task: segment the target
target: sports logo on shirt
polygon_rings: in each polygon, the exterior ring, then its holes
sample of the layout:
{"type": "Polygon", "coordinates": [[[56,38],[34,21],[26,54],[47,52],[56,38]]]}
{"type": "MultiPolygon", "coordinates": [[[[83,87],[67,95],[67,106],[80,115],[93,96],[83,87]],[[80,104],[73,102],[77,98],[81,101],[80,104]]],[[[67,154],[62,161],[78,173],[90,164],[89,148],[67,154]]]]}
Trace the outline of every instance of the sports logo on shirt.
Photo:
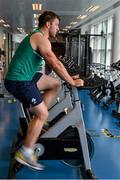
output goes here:
{"type": "Polygon", "coordinates": [[[36,104],[37,102],[36,98],[32,98],[31,100],[32,104],[36,104]]]}

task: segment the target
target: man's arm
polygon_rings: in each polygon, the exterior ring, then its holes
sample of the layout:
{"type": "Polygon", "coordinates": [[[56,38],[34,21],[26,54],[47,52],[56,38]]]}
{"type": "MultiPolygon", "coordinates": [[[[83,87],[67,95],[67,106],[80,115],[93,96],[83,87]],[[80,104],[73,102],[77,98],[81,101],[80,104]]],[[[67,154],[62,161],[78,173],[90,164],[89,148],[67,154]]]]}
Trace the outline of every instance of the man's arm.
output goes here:
{"type": "Polygon", "coordinates": [[[51,48],[51,44],[49,40],[45,38],[41,37],[40,38],[40,44],[39,42],[38,48],[40,52],[40,54],[44,57],[47,64],[49,64],[56,73],[57,75],[61,77],[61,79],[62,79],[67,82],[73,86],[81,86],[83,85],[83,81],[81,79],[77,80],[79,79],[73,79],[68,73],[65,67],[64,66],[55,55],[52,50],[51,48]]]}

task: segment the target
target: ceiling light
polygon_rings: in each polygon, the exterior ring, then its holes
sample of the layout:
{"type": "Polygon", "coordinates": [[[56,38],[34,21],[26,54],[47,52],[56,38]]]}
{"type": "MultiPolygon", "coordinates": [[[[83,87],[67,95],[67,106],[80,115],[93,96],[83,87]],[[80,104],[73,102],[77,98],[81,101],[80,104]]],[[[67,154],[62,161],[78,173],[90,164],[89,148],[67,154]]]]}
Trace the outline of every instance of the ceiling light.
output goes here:
{"type": "Polygon", "coordinates": [[[37,4],[32,4],[33,11],[34,10],[41,10],[42,8],[42,4],[36,3],[37,4]]]}
{"type": "Polygon", "coordinates": [[[70,29],[72,27],[70,26],[66,26],[67,29],[70,29]]]}
{"type": "Polygon", "coordinates": [[[76,18],[79,19],[80,19],[82,15],[80,15],[76,18]]]}
{"type": "Polygon", "coordinates": [[[88,16],[86,15],[81,15],[76,18],[78,19],[84,19],[88,16]]]}
{"type": "Polygon", "coordinates": [[[82,15],[80,19],[85,19],[87,16],[88,15],[82,15]]]}
{"type": "Polygon", "coordinates": [[[93,12],[100,8],[100,6],[95,6],[89,11],[93,12]]]}
{"type": "Polygon", "coordinates": [[[92,5],[86,9],[86,12],[90,11],[90,9],[91,9],[95,6],[92,5]]]}
{"type": "Polygon", "coordinates": [[[81,15],[77,17],[77,19],[81,19],[81,20],[86,18],[88,16],[86,15],[81,15]]]}
{"type": "Polygon", "coordinates": [[[73,22],[73,20],[70,24],[70,25],[74,25],[78,23],[77,22],[73,22]]]}
{"type": "Polygon", "coordinates": [[[97,5],[94,5],[90,6],[87,10],[86,8],[86,12],[93,12],[101,7],[97,5]]]}

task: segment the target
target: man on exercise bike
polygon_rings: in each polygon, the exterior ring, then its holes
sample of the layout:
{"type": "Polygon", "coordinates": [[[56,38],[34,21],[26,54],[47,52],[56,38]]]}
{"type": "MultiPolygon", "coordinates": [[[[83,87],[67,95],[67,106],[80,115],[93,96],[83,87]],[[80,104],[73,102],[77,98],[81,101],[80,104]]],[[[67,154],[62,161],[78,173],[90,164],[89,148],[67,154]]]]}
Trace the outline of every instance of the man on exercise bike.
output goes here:
{"type": "Polygon", "coordinates": [[[34,115],[31,121],[27,130],[27,134],[24,140],[23,146],[17,151],[15,155],[15,159],[22,164],[26,165],[34,169],[39,170],[43,170],[43,165],[38,163],[33,151],[33,146],[36,142],[41,132],[43,126],[45,122],[48,118],[48,109],[50,105],[57,95],[60,88],[60,84],[58,80],[41,73],[36,73],[41,65],[44,58],[46,64],[48,64],[56,73],[59,77],[71,85],[76,87],[83,86],[83,80],[76,78],[71,77],[63,65],[55,55],[52,50],[50,40],[49,42],[49,37],[55,37],[59,29],[59,25],[60,17],[53,12],[49,11],[45,11],[39,18],[39,27],[34,31],[28,34],[20,44],[17,49],[15,53],[9,66],[8,71],[5,78],[5,86],[8,91],[21,102],[23,103],[25,107],[29,109],[34,115]],[[41,91],[44,91],[44,94],[41,94],[41,91]]]}

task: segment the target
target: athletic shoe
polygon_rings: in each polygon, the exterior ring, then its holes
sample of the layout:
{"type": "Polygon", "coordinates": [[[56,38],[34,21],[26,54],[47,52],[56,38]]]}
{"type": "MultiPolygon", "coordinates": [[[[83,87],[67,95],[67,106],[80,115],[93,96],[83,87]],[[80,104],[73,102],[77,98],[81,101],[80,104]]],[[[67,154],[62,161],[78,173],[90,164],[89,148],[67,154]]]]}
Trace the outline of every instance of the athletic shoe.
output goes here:
{"type": "Polygon", "coordinates": [[[34,156],[34,152],[30,157],[26,157],[24,154],[22,149],[21,149],[17,151],[15,155],[15,157],[16,161],[17,161],[22,164],[32,168],[32,169],[39,170],[44,170],[44,166],[39,163],[37,163],[37,159],[35,155],[34,156]]]}

